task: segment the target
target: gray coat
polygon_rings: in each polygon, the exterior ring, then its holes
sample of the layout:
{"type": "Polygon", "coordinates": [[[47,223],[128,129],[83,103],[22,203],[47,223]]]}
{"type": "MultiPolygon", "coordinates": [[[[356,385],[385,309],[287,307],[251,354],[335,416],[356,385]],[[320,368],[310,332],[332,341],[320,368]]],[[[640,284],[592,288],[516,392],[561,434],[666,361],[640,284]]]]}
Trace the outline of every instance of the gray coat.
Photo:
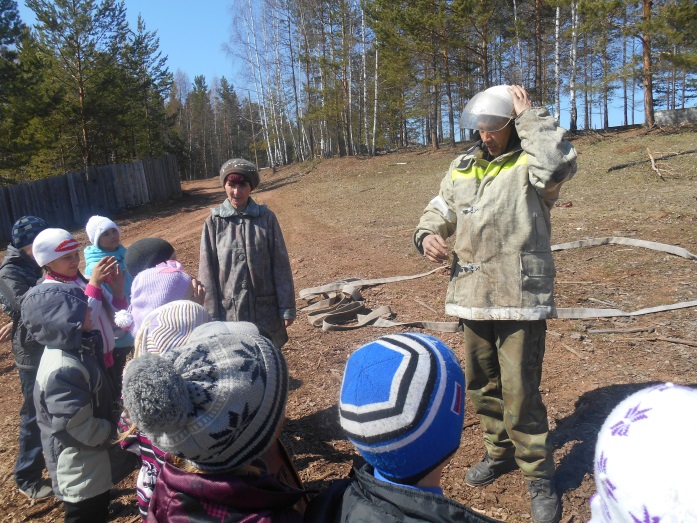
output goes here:
{"type": "Polygon", "coordinates": [[[213,320],[228,321],[249,321],[268,333],[276,346],[280,348],[288,339],[283,319],[295,319],[296,314],[293,278],[288,254],[277,218],[265,205],[259,205],[251,199],[243,211],[237,212],[227,199],[219,208],[212,209],[212,214],[204,221],[200,249],[199,279],[206,287],[205,308],[213,320]]]}
{"type": "Polygon", "coordinates": [[[87,299],[79,288],[53,285],[39,285],[26,294],[22,307],[22,316],[32,336],[46,345],[38,370],[34,394],[34,400],[46,464],[56,497],[61,500],[74,503],[86,500],[106,492],[132,471],[136,464],[135,456],[124,451],[116,443],[116,412],[113,388],[104,364],[101,335],[96,331],[83,333],[82,326],[87,308],[87,299]]]}
{"type": "Polygon", "coordinates": [[[42,276],[42,271],[33,258],[10,244],[0,267],[0,302],[2,309],[13,320],[12,333],[12,348],[17,368],[24,370],[37,370],[44,348],[44,346],[28,335],[27,330],[21,319],[21,302],[25,294],[35,285],[42,276]]]}
{"type": "Polygon", "coordinates": [[[434,233],[446,238],[455,234],[455,258],[446,297],[446,314],[469,320],[540,320],[555,316],[553,293],[555,271],[550,242],[551,234],[550,210],[558,197],[561,185],[576,173],[576,152],[572,145],[563,138],[565,133],[545,109],[528,109],[514,121],[521,142],[520,146],[489,162],[484,157],[482,150],[476,147],[456,159],[441,183],[439,195],[428,204],[415,231],[414,240],[418,249],[423,252],[421,243],[426,235],[434,233]]]}

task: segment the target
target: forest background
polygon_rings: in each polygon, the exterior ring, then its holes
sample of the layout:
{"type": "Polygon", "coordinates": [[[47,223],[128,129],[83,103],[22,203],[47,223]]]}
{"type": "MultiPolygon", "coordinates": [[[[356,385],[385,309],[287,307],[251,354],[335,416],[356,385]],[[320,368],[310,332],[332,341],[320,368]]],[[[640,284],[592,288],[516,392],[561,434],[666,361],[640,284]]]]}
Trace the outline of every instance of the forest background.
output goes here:
{"type": "Polygon", "coordinates": [[[134,28],[129,25],[123,0],[25,0],[35,17],[31,27],[21,20],[16,0],[0,0],[0,184],[13,184],[105,164],[127,162],[167,154],[176,155],[183,179],[210,178],[226,158],[242,156],[265,168],[337,156],[370,155],[415,144],[454,145],[465,138],[457,125],[459,112],[473,93],[498,83],[518,83],[527,86],[533,100],[559,118],[563,99],[570,114],[563,116],[572,132],[591,128],[594,120],[608,128],[610,104],[620,102],[624,125],[640,123],[653,127],[655,110],[691,107],[697,97],[697,3],[691,0],[230,0],[230,35],[220,35],[231,60],[243,65],[240,79],[194,77],[192,82],[187,71],[171,71],[156,34],[140,16],[134,28]],[[634,121],[635,107],[643,106],[643,121],[634,121]]]}

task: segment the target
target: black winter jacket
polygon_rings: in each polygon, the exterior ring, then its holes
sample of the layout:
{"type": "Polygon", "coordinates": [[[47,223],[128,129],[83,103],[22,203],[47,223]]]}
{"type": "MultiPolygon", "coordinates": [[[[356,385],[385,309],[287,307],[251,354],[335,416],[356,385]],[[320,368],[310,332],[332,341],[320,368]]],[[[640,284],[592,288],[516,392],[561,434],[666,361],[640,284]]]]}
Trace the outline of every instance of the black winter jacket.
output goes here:
{"type": "Polygon", "coordinates": [[[9,244],[4,258],[0,266],[0,302],[2,309],[13,321],[12,331],[12,348],[17,368],[25,370],[37,370],[43,352],[44,346],[33,339],[28,333],[25,325],[21,320],[21,302],[24,296],[42,278],[42,271],[33,258],[9,244]]]}
{"type": "Polygon", "coordinates": [[[336,482],[326,491],[317,496],[311,501],[305,514],[305,523],[414,523],[498,523],[497,521],[475,512],[471,509],[455,501],[440,495],[384,482],[374,478],[372,466],[366,464],[359,469],[354,469],[354,478],[336,482]]]}

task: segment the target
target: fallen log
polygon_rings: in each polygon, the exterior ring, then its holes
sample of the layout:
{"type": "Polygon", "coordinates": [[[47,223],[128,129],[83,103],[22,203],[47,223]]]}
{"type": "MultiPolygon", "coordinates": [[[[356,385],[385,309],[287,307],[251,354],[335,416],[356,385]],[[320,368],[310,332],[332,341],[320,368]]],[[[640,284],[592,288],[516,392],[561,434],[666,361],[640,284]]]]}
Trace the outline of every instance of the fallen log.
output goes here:
{"type": "MultiPolygon", "coordinates": [[[[608,168],[607,172],[609,172],[644,163],[652,162],[652,159],[645,159],[618,165],[608,168]]],[[[658,157],[653,159],[654,162],[660,160],[686,154],[693,154],[697,153],[697,149],[674,153],[672,153],[658,157]]]]}
{"type": "Polygon", "coordinates": [[[656,337],[655,340],[658,341],[663,341],[671,343],[680,344],[686,345],[694,347],[697,347],[697,342],[694,341],[677,338],[661,337],[656,337]]]}
{"type": "Polygon", "coordinates": [[[694,341],[677,338],[654,336],[656,337],[640,338],[618,338],[614,341],[620,342],[619,341],[630,343],[663,341],[665,342],[685,345],[693,347],[697,347],[697,342],[694,341]]]}
{"type": "Polygon", "coordinates": [[[590,334],[625,334],[630,333],[649,332],[653,332],[655,329],[652,327],[636,327],[632,328],[627,328],[605,329],[593,329],[586,331],[590,334]]]}

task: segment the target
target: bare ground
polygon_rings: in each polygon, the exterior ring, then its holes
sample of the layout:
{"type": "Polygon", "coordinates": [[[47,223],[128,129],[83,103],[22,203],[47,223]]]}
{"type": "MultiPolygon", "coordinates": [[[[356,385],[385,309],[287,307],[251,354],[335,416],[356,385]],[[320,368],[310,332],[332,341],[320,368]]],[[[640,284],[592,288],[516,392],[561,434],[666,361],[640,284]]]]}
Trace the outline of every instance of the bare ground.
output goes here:
{"type": "MultiPolygon", "coordinates": [[[[297,290],[351,277],[374,278],[422,273],[434,267],[412,249],[411,234],[424,206],[438,190],[439,181],[457,150],[413,149],[372,158],[335,159],[262,172],[262,184],[254,196],[277,213],[289,248],[297,290]]],[[[592,466],[595,437],[605,417],[616,404],[633,391],[659,381],[697,385],[696,346],[664,340],[668,338],[697,343],[695,308],[628,318],[550,321],[541,388],[549,416],[565,523],[589,520],[588,500],[594,489],[592,466]],[[643,333],[590,334],[592,329],[624,329],[640,327],[643,333]]],[[[695,148],[695,128],[587,136],[573,140],[579,153],[579,173],[564,188],[553,218],[555,243],[595,237],[623,236],[678,245],[697,253],[697,170],[694,155],[678,156],[658,163],[662,178],[647,163],[607,173],[610,166],[647,158],[647,146],[654,156],[695,148]]],[[[319,490],[348,473],[355,455],[350,443],[342,436],[335,407],[344,364],[351,351],[372,338],[398,330],[369,327],[345,332],[325,332],[310,326],[303,312],[290,330],[290,342],[283,348],[291,374],[291,389],[283,438],[308,489],[319,490]]],[[[611,307],[629,310],[696,299],[695,261],[627,246],[605,246],[554,253],[558,269],[556,295],[559,307],[611,307]]],[[[200,230],[209,207],[218,205],[225,196],[215,179],[183,183],[184,197],[164,205],[134,210],[114,217],[122,228],[124,245],[148,236],[164,237],[175,246],[178,258],[192,275],[197,273],[200,230]]],[[[464,485],[464,471],[482,457],[484,451],[479,425],[468,408],[460,449],[444,472],[443,483],[447,495],[486,514],[508,522],[529,522],[529,500],[520,471],[511,473],[480,490],[464,485]]],[[[17,492],[11,473],[17,450],[18,409],[22,397],[8,342],[0,346],[0,418],[6,430],[0,435],[0,521],[62,521],[63,507],[53,499],[32,504],[17,492]]],[[[391,305],[398,321],[419,320],[451,321],[442,313],[447,274],[440,272],[425,278],[363,289],[368,306],[391,305]]],[[[113,522],[138,522],[133,476],[114,489],[113,522]]],[[[439,335],[462,357],[461,334],[439,335]]],[[[83,231],[75,231],[83,246],[87,241],[83,231]]]]}

